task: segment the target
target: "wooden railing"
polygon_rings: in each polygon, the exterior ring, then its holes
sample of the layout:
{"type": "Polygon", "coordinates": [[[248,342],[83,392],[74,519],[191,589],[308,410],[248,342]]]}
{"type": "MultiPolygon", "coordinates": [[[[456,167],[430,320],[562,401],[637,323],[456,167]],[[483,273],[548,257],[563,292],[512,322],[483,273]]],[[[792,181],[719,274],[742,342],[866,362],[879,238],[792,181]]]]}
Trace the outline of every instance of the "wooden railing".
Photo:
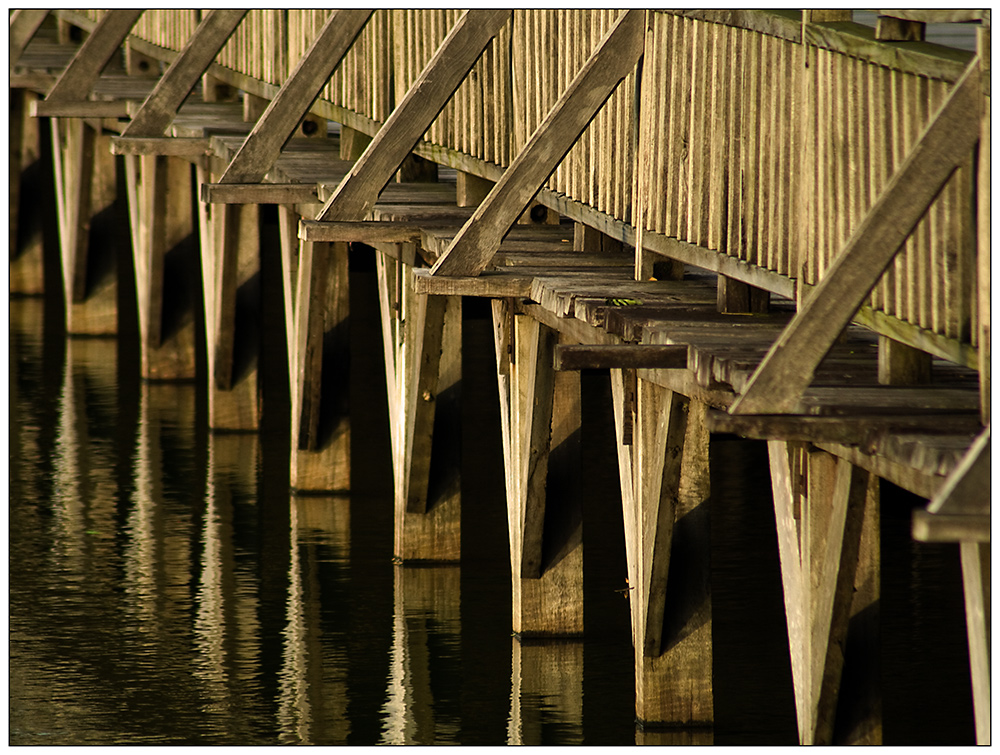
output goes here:
{"type": "MultiPolygon", "coordinates": [[[[722,271],[717,259],[745,262],[725,269],[757,271],[747,281],[787,296],[799,286],[817,284],[963,70],[971,54],[927,44],[877,42],[857,24],[803,24],[799,12],[737,11],[650,11],[642,67],[623,82],[547,182],[549,191],[641,233],[643,245],[666,255],[681,241],[687,261],[722,271]]],[[[466,171],[494,178],[518,153],[621,11],[620,10],[516,10],[423,139],[466,171]]],[[[939,353],[973,365],[978,342],[975,217],[976,166],[970,163],[955,173],[870,297],[870,312],[879,312],[936,338],[939,353]]],[[[374,127],[385,121],[461,14],[457,9],[377,10],[321,95],[322,103],[374,127]]],[[[329,14],[323,10],[252,10],[218,57],[219,65],[272,86],[281,85],[329,14]]],[[[180,48],[196,26],[200,11],[164,10],[145,12],[132,35],[168,50],[180,48]]],[[[85,11],[94,20],[101,11],[85,11]]]]}

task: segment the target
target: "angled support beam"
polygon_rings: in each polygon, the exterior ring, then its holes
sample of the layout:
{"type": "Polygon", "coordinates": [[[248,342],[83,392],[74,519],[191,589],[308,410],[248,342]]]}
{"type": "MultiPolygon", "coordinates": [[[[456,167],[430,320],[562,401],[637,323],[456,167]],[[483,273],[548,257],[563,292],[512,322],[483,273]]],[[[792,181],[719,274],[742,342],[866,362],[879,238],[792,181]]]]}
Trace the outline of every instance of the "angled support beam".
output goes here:
{"type": "Polygon", "coordinates": [[[342,9],[333,12],[310,47],[263,114],[220,179],[220,183],[256,183],[261,181],[273,165],[283,147],[309,109],[332,74],[365,26],[373,11],[356,9],[342,9]]]}
{"type": "Polygon", "coordinates": [[[104,68],[122,45],[144,10],[110,10],[102,17],[47,96],[46,101],[83,99],[92,89],[104,68]]]}
{"type": "Polygon", "coordinates": [[[11,15],[9,23],[9,32],[10,52],[9,67],[11,68],[17,63],[27,46],[47,17],[50,11],[38,9],[20,9],[14,11],[11,15]]]}
{"type": "Polygon", "coordinates": [[[816,369],[870,292],[956,168],[968,157],[980,135],[980,62],[975,58],[902,165],[895,174],[820,283],[772,347],[752,377],[746,389],[729,410],[734,414],[763,414],[791,412],[812,380],[816,369]]]}
{"type": "Polygon", "coordinates": [[[124,137],[155,137],[163,135],[181,105],[245,16],[248,10],[216,9],[209,12],[196,29],[181,52],[164,74],[123,133],[124,137]]]}
{"type": "Polygon", "coordinates": [[[912,532],[914,539],[927,542],[990,542],[991,505],[990,500],[991,472],[991,428],[987,427],[976,439],[961,462],[948,477],[938,493],[925,509],[914,512],[912,532]]]}
{"type": "Polygon", "coordinates": [[[604,38],[524,147],[432,269],[432,275],[473,276],[483,271],[497,251],[504,235],[518,218],[618,85],[633,69],[642,55],[645,27],[643,10],[631,10],[624,13],[604,38]]]}
{"type": "Polygon", "coordinates": [[[477,10],[465,11],[406,94],[322,209],[316,220],[363,220],[377,200],[378,195],[450,99],[493,38],[511,17],[510,10],[477,10]]]}

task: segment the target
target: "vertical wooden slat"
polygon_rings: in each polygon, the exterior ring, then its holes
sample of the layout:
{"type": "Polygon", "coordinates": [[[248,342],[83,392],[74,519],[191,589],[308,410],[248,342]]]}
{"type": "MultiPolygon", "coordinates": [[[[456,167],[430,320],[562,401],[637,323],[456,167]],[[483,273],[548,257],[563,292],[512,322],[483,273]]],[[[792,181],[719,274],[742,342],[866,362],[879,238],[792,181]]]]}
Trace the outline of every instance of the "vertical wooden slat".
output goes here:
{"type": "Polygon", "coordinates": [[[747,53],[747,76],[745,80],[744,125],[746,151],[744,155],[743,211],[744,225],[744,233],[741,240],[742,258],[753,263],[757,263],[757,232],[759,212],[758,190],[760,177],[759,173],[761,117],[761,36],[750,32],[747,53]]]}
{"type": "Polygon", "coordinates": [[[725,145],[721,140],[725,127],[725,114],[724,103],[727,95],[726,82],[721,70],[724,42],[722,25],[711,24],[708,29],[709,36],[708,53],[708,82],[709,88],[708,105],[706,114],[707,124],[706,154],[708,159],[702,169],[707,171],[705,190],[707,201],[705,205],[706,215],[704,242],[708,248],[716,250],[720,249],[722,186],[724,181],[723,168],[725,145]]]}
{"type": "Polygon", "coordinates": [[[778,106],[778,89],[785,85],[777,64],[775,50],[777,39],[763,35],[762,41],[762,90],[761,105],[763,112],[761,142],[761,169],[758,238],[758,264],[774,270],[773,252],[776,244],[776,185],[778,178],[778,134],[780,127],[780,116],[778,106]]]}
{"type": "MultiPolygon", "coordinates": [[[[732,256],[741,257],[742,193],[743,168],[742,159],[744,139],[743,117],[744,111],[744,71],[746,67],[745,48],[746,35],[745,30],[733,28],[730,33],[733,39],[731,62],[732,72],[730,78],[730,112],[728,172],[729,180],[727,195],[727,233],[726,252],[732,256]]],[[[809,162],[804,163],[808,171],[809,162]]]]}
{"type": "Polygon", "coordinates": [[[670,82],[671,92],[667,115],[669,126],[669,157],[664,179],[667,184],[665,213],[656,215],[664,218],[663,234],[675,238],[681,238],[681,226],[687,202],[686,185],[687,143],[687,120],[689,116],[690,72],[687,60],[687,41],[688,20],[681,17],[671,17],[672,23],[671,42],[669,46],[670,64],[666,72],[670,82]]]}

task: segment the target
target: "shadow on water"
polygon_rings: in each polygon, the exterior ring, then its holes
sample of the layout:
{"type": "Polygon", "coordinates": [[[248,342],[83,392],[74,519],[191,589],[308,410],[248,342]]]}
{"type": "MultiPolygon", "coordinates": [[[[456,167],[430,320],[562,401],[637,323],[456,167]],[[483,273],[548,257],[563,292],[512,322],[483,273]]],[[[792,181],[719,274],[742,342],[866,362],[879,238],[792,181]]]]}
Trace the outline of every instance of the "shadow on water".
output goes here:
{"type": "MultiPolygon", "coordinates": [[[[134,334],[112,339],[64,339],[60,318],[36,298],[10,301],[10,744],[345,744],[412,743],[613,745],[678,741],[677,735],[637,731],[623,536],[608,375],[594,371],[582,374],[583,429],[581,436],[587,637],[579,642],[522,643],[511,636],[509,562],[493,344],[488,305],[468,300],[463,327],[462,440],[462,567],[405,567],[392,564],[392,505],[387,410],[371,254],[352,255],[351,354],[352,494],[338,497],[290,496],[287,372],[283,359],[262,360],[265,407],[261,434],[210,434],[202,384],[145,384],[137,378],[134,334]]],[[[715,744],[793,744],[797,739],[773,513],[764,444],[718,437],[713,441],[710,511],[714,656],[715,744]]],[[[957,549],[912,543],[907,532],[913,498],[883,486],[881,638],[885,743],[972,743],[971,713],[957,549]]],[[[261,318],[266,354],[283,354],[285,333],[278,317],[261,318]]],[[[265,311],[281,304],[270,256],[261,274],[265,311]]]]}

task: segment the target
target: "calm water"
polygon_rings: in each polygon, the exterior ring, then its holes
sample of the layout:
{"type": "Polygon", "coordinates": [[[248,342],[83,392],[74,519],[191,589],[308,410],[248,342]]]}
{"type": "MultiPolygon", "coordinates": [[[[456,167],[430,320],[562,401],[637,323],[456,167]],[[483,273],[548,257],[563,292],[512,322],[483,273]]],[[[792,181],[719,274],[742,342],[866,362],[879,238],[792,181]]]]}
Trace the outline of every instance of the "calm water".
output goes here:
{"type": "MultiPolygon", "coordinates": [[[[10,745],[198,744],[650,744],[692,741],[687,735],[637,732],[633,720],[633,679],[627,603],[617,591],[624,583],[625,564],[607,378],[584,374],[586,641],[521,645],[510,636],[507,538],[491,337],[483,309],[466,309],[462,567],[406,568],[393,565],[391,479],[380,348],[365,348],[365,338],[378,338],[372,276],[359,267],[352,306],[352,495],[338,498],[294,497],[288,492],[287,388],[280,384],[284,363],[272,358],[263,365],[267,403],[262,435],[215,435],[206,431],[206,399],[197,385],[146,385],[137,379],[134,336],[125,327],[121,339],[64,339],[57,316],[38,300],[11,300],[9,389],[10,745]]],[[[716,728],[695,740],[726,744],[794,744],[796,733],[777,554],[763,448],[758,444],[723,440],[715,444],[712,510],[716,728]]],[[[886,743],[972,743],[973,736],[957,550],[913,544],[908,537],[910,500],[896,491],[883,506],[882,666],[886,743]]]]}

